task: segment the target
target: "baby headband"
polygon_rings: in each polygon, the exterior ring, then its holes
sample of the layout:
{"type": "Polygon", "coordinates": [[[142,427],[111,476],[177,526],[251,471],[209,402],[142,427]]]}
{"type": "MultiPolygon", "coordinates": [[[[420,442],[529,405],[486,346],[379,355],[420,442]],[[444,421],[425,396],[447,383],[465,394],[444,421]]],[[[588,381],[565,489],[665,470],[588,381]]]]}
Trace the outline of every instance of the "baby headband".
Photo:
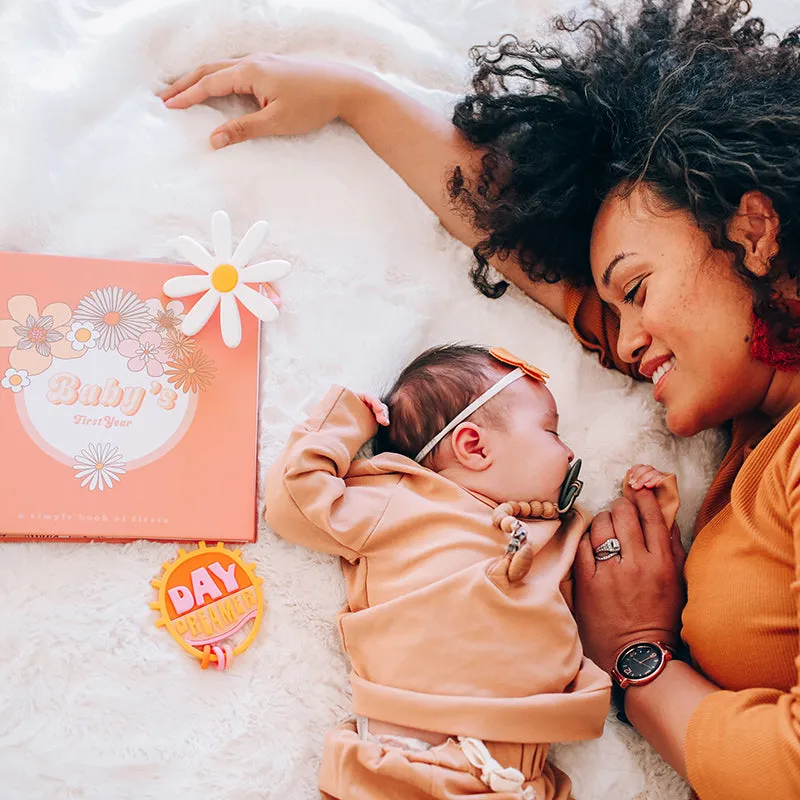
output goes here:
{"type": "Polygon", "coordinates": [[[506,387],[525,375],[544,384],[550,376],[542,370],[515,356],[503,348],[491,348],[489,352],[491,356],[502,363],[516,368],[500,379],[464,409],[455,417],[435,436],[431,439],[415,457],[415,462],[420,463],[433,450],[444,437],[506,387]]]}

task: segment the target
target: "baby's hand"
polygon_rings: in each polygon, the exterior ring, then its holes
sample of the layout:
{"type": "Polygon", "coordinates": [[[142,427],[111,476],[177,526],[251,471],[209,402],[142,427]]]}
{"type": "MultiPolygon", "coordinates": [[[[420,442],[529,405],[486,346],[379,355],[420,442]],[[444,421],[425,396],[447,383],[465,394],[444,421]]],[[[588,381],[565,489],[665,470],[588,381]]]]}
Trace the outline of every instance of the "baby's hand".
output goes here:
{"type": "Polygon", "coordinates": [[[362,402],[369,407],[373,414],[377,423],[383,426],[389,426],[389,412],[388,407],[375,396],[367,393],[356,394],[362,402]]]}
{"type": "Polygon", "coordinates": [[[630,467],[625,476],[624,482],[634,490],[638,490],[644,488],[653,489],[662,484],[669,475],[658,470],[650,465],[642,464],[638,464],[630,467]]]}

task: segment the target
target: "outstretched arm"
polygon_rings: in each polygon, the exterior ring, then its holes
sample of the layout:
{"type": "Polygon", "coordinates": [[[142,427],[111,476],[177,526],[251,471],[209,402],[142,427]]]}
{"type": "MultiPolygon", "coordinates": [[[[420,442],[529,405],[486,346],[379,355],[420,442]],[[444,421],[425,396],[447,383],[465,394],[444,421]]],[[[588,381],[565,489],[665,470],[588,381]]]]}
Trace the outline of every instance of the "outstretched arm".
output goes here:
{"type": "MultiPolygon", "coordinates": [[[[260,106],[257,111],[225,123],[211,133],[212,146],[220,147],[265,135],[297,135],[316,130],[337,117],[350,125],[438,216],[446,230],[471,248],[484,238],[467,217],[454,207],[446,187],[456,165],[467,176],[479,172],[481,151],[465,140],[450,120],[368,72],[342,64],[262,54],[205,65],[171,84],[160,95],[171,108],[187,108],[210,98],[233,94],[252,95],[260,106]]],[[[562,283],[552,284],[530,281],[514,258],[492,261],[492,265],[510,281],[560,319],[565,320],[566,290],[562,283]]]]}

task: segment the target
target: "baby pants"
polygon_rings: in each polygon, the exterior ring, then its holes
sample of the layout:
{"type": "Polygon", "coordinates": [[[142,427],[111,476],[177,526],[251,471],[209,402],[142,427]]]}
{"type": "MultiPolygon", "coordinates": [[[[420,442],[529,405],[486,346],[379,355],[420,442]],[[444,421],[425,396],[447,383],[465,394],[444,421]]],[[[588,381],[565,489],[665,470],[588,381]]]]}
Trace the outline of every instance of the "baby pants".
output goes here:
{"type": "Polygon", "coordinates": [[[484,743],[470,739],[459,742],[453,739],[432,747],[410,739],[405,747],[403,741],[392,737],[359,736],[355,722],[348,722],[327,736],[323,753],[319,785],[324,800],[454,800],[459,797],[474,800],[570,800],[571,781],[565,774],[546,760],[549,744],[484,743]],[[516,770],[522,773],[522,785],[509,787],[508,774],[516,770]]]}

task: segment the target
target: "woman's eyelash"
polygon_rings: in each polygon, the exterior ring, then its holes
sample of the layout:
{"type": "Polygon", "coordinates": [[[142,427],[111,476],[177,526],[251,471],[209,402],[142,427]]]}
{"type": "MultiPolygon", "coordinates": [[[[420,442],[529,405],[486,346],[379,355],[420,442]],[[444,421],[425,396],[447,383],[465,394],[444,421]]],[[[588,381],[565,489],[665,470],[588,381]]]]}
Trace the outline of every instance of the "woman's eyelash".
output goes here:
{"type": "Polygon", "coordinates": [[[624,295],[623,301],[627,304],[632,304],[634,303],[639,290],[643,283],[643,279],[640,279],[631,289],[628,293],[624,295]]]}

